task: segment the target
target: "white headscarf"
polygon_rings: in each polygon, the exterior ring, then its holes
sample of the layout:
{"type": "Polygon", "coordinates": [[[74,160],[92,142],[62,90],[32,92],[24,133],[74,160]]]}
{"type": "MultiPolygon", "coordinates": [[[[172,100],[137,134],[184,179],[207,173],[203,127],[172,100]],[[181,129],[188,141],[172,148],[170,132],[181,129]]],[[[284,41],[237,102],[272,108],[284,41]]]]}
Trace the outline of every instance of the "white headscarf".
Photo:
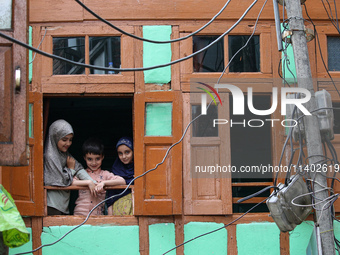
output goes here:
{"type": "MultiPolygon", "coordinates": [[[[44,181],[45,185],[56,186],[68,186],[72,184],[73,179],[73,175],[71,170],[66,166],[67,159],[68,155],[72,157],[69,152],[62,152],[58,149],[57,145],[60,139],[70,134],[73,134],[73,130],[70,124],[64,120],[60,119],[52,123],[50,126],[44,154],[44,181]]],[[[75,168],[75,172],[83,169],[82,165],[76,161],[75,168]]]]}

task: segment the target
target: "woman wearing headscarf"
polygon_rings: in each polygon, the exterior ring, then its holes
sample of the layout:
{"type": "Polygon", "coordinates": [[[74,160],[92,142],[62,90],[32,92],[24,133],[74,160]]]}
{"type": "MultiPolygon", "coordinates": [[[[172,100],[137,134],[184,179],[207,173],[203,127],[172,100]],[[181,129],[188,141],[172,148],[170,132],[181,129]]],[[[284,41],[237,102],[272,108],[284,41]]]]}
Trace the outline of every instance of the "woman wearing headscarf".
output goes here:
{"type": "MultiPolygon", "coordinates": [[[[73,176],[77,176],[78,179],[83,180],[91,180],[88,185],[90,189],[91,193],[95,194],[95,182],[87,173],[79,162],[74,159],[68,151],[69,147],[71,146],[74,133],[71,125],[64,120],[60,119],[52,123],[49,130],[44,153],[44,184],[48,186],[59,186],[63,187],[72,185],[73,180],[73,176]]],[[[69,214],[69,208],[68,208],[70,197],[70,190],[47,190],[47,203],[48,215],[58,215],[69,214]]]]}
{"type": "MultiPolygon", "coordinates": [[[[121,137],[117,143],[116,146],[118,157],[115,161],[112,167],[111,172],[116,175],[123,177],[128,185],[134,178],[134,173],[133,150],[133,140],[128,137],[121,137]]],[[[127,215],[132,215],[133,211],[132,204],[132,198],[131,189],[127,189],[122,195],[116,196],[110,199],[106,202],[108,207],[108,215],[118,215],[122,216],[127,215]]],[[[120,194],[123,190],[107,190],[107,197],[110,197],[114,195],[120,194]]]]}

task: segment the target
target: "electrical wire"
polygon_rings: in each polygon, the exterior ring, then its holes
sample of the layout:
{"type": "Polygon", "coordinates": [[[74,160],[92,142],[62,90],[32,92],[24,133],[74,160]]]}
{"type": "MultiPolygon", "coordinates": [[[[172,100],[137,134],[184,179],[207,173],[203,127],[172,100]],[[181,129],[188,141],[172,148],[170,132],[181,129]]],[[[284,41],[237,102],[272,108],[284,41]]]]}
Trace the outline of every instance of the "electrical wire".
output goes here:
{"type": "MultiPolygon", "coordinates": [[[[165,156],[164,156],[162,161],[159,163],[153,168],[136,177],[132,180],[130,182],[124,190],[120,193],[107,198],[96,205],[88,214],[84,221],[66,233],[61,237],[53,243],[41,245],[41,246],[31,251],[22,253],[14,254],[17,255],[26,254],[37,251],[42,248],[45,247],[53,245],[58,242],[62,240],[64,238],[69,234],[86,223],[93,211],[100,205],[110,199],[123,194],[130,187],[131,183],[132,183],[139,178],[142,177],[152,171],[157,170],[158,166],[164,163],[171,149],[178,144],[181,143],[191,124],[195,121],[200,117],[203,115],[199,113],[199,115],[189,122],[184,131],[181,138],[175,143],[170,146],[166,152],[165,156]]],[[[256,21],[252,35],[252,37],[255,32],[256,28],[260,15],[262,12],[268,0],[266,0],[264,4],[261,9],[256,21]]],[[[242,216],[235,220],[230,223],[231,224],[237,220],[240,219],[250,211],[252,210],[260,204],[264,202],[267,198],[266,199],[254,206],[245,213],[242,216]]],[[[246,45],[245,46],[240,49],[240,50],[236,52],[229,62],[228,67],[230,63],[234,58],[239,51],[243,49],[246,45]]],[[[213,101],[211,101],[207,107],[207,109],[209,108],[213,101]]],[[[251,6],[252,6],[258,1],[256,0],[255,0],[252,4],[251,6]]],[[[250,41],[251,37],[250,37],[246,43],[246,44],[250,41]]],[[[199,235],[199,237],[193,238],[191,241],[200,237],[199,235]]],[[[250,10],[248,6],[247,12],[250,10]]],[[[223,75],[223,73],[222,72],[220,79],[223,75]]],[[[208,233],[201,235],[202,236],[210,233],[208,233]]],[[[216,231],[217,230],[210,232],[212,233],[216,231]]],[[[246,13],[244,13],[243,16],[244,17],[246,13]]],[[[225,67],[224,71],[224,73],[226,69],[225,67]]],[[[0,36],[2,36],[1,34],[0,32],[0,36]]],[[[190,240],[186,242],[186,243],[190,241],[190,240]]],[[[180,247],[181,245],[177,246],[180,247]]],[[[173,248],[174,249],[178,247],[173,248]]]]}
{"type": "Polygon", "coordinates": [[[139,40],[146,42],[153,43],[161,44],[168,43],[172,43],[187,39],[203,30],[204,29],[208,26],[224,11],[230,2],[232,0],[228,0],[226,3],[218,13],[208,22],[200,28],[194,32],[191,33],[183,37],[175,39],[164,41],[160,41],[152,40],[137,36],[133,34],[127,32],[119,28],[100,16],[94,12],[82,2],[79,0],[74,0],[80,5],[87,11],[99,20],[103,22],[112,28],[122,33],[123,34],[133,38],[139,40]]]}
{"type": "Polygon", "coordinates": [[[208,45],[201,49],[187,56],[167,63],[154,66],[139,68],[112,68],[86,64],[81,63],[74,61],[52,54],[42,51],[31,46],[7,35],[1,32],[0,31],[0,36],[10,41],[28,49],[47,57],[60,60],[70,64],[86,68],[90,68],[99,70],[112,71],[120,72],[131,71],[142,71],[151,70],[157,68],[169,66],[183,61],[188,59],[206,50],[210,47],[216,43],[229,33],[243,20],[246,15],[259,0],[254,0],[250,6],[246,10],[238,20],[225,32],[215,40],[208,45]]]}
{"type": "MultiPolygon", "coordinates": [[[[330,10],[330,14],[328,11],[323,0],[321,0],[321,1],[326,12],[329,19],[334,27],[335,27],[339,34],[340,32],[339,25],[338,21],[335,21],[333,16],[331,7],[329,2],[327,1],[329,0],[326,0],[328,4],[330,10]]],[[[337,10],[334,11],[337,13],[337,10]]],[[[335,6],[336,8],[336,5],[335,6]]]]}
{"type": "Polygon", "coordinates": [[[261,15],[264,8],[268,0],[266,0],[263,5],[257,17],[252,34],[251,34],[245,44],[231,57],[228,63],[225,67],[220,76],[217,82],[217,84],[219,84],[221,80],[227,69],[233,60],[241,50],[243,50],[248,44],[254,35],[256,30],[257,26],[260,16],[261,15]]]}
{"type": "MultiPolygon", "coordinates": [[[[45,26],[45,31],[43,37],[38,46],[37,49],[39,49],[42,43],[43,42],[47,32],[47,30],[45,26]]],[[[37,53],[36,51],[32,59],[29,63],[30,64],[32,64],[35,59],[37,53]]]]}
{"type": "Polygon", "coordinates": [[[309,15],[306,4],[303,4],[305,9],[306,14],[309,20],[312,24],[314,29],[315,37],[317,39],[316,41],[318,45],[318,47],[320,54],[321,59],[324,67],[326,71],[332,82],[332,83],[338,94],[340,97],[340,93],[334,82],[334,81],[328,69],[324,60],[322,52],[318,35],[316,28],[316,27],[313,21],[309,15]]]}
{"type": "Polygon", "coordinates": [[[164,255],[186,244],[199,238],[213,233],[225,228],[234,223],[242,218],[251,211],[264,202],[276,193],[273,193],[273,194],[263,200],[252,207],[240,216],[227,224],[226,224],[221,227],[211,231],[205,233],[188,240],[167,251],[161,255],[164,255]]]}

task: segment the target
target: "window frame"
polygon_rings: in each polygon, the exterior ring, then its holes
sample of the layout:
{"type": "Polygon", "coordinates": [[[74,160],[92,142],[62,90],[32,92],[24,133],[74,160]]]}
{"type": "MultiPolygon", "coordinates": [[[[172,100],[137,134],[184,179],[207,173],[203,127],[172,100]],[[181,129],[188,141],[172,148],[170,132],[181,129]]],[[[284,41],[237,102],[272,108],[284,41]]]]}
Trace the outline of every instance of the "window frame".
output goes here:
{"type": "MultiPolygon", "coordinates": [[[[90,74],[90,68],[85,68],[85,74],[59,75],[53,75],[53,59],[43,57],[41,64],[41,71],[42,93],[110,93],[114,90],[114,93],[133,93],[135,80],[134,76],[134,72],[122,72],[118,74],[90,74]],[[114,88],[112,88],[112,84],[116,84],[114,88]]],[[[53,37],[85,37],[85,64],[89,64],[89,37],[102,36],[121,36],[121,67],[126,68],[134,66],[134,59],[133,52],[134,44],[132,38],[115,31],[106,25],[86,25],[82,24],[76,25],[70,25],[68,24],[64,26],[46,27],[41,27],[39,37],[42,38],[47,28],[46,36],[42,44],[42,50],[49,53],[53,53],[53,37]]],[[[123,26],[122,29],[130,33],[134,33],[134,26],[123,26]]]]}
{"type": "MultiPolygon", "coordinates": [[[[272,78],[273,76],[271,51],[266,49],[272,49],[272,44],[271,40],[272,34],[272,29],[270,25],[260,21],[257,26],[255,34],[261,37],[259,38],[260,44],[260,72],[230,72],[228,67],[224,77],[233,78],[272,78]]],[[[191,58],[180,63],[181,75],[181,80],[183,92],[190,92],[190,79],[197,78],[219,78],[222,72],[193,72],[193,60],[191,58]]],[[[224,33],[228,27],[235,23],[227,21],[229,22],[215,24],[215,25],[204,29],[203,32],[198,33],[197,35],[208,35],[206,36],[220,35],[224,33]]],[[[253,32],[253,22],[247,22],[247,21],[240,24],[229,33],[231,35],[251,35],[253,32]]],[[[193,53],[193,42],[192,38],[180,42],[180,57],[184,57],[193,53]]],[[[200,27],[197,25],[189,24],[180,26],[180,31],[186,31],[179,34],[182,37],[187,35],[191,32],[195,31],[200,27]]],[[[224,66],[226,66],[229,61],[228,38],[228,34],[223,38],[224,42],[224,66]]]]}
{"type": "MultiPolygon", "coordinates": [[[[340,37],[340,36],[337,30],[332,26],[331,25],[327,26],[320,26],[316,25],[316,28],[320,45],[321,51],[321,55],[318,46],[316,46],[316,58],[317,64],[316,69],[318,78],[326,78],[329,76],[328,75],[323,64],[322,58],[323,56],[323,59],[328,69],[328,52],[327,37],[330,36],[335,36],[340,37]],[[321,56],[322,53],[322,57],[321,56]]],[[[329,71],[333,78],[340,78],[340,71],[329,71]]],[[[331,93],[329,89],[325,88],[327,91],[331,93]]]]}

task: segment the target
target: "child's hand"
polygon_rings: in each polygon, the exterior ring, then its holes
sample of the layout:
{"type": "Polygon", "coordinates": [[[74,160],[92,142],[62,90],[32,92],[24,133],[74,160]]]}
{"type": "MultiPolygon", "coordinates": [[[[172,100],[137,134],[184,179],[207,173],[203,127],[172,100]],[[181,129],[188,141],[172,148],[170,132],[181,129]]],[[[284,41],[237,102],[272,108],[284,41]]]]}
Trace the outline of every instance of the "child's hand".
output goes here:
{"type": "Polygon", "coordinates": [[[97,193],[105,192],[104,188],[105,184],[104,182],[101,182],[97,184],[95,189],[97,193]]]}
{"type": "Polygon", "coordinates": [[[75,169],[75,159],[69,156],[67,158],[67,168],[71,169],[75,169]]]}
{"type": "Polygon", "coordinates": [[[97,197],[96,186],[92,181],[89,181],[88,186],[89,189],[92,196],[97,197]]]}

